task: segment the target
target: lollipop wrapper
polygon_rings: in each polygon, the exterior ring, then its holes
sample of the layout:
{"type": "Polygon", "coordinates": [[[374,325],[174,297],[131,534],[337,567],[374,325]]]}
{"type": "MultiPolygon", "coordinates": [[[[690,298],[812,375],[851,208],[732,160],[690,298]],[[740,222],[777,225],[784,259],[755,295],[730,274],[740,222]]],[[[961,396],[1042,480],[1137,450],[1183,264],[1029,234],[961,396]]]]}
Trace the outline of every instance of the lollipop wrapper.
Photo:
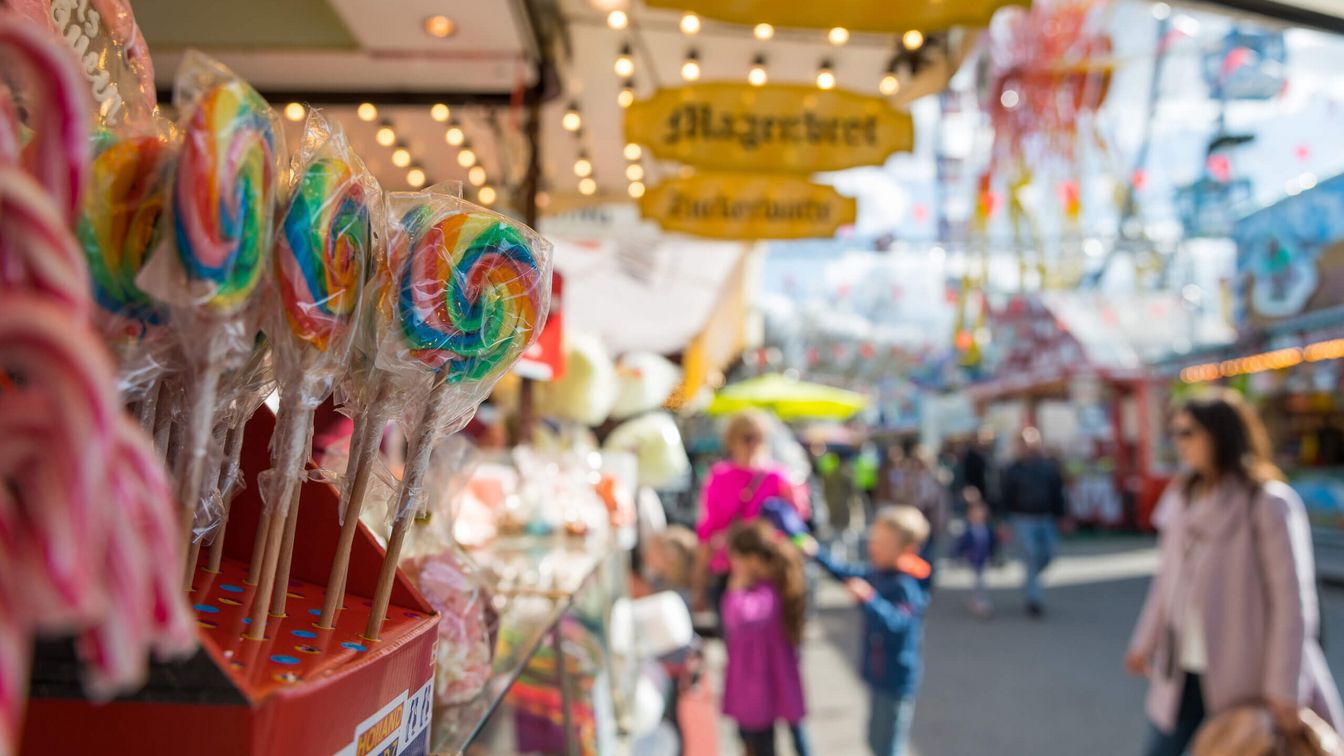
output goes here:
{"type": "Polygon", "coordinates": [[[387,198],[390,219],[389,271],[390,291],[380,302],[380,315],[384,328],[375,364],[408,396],[407,407],[425,407],[410,431],[410,457],[396,514],[398,519],[411,515],[436,438],[462,429],[497,382],[539,335],[548,312],[551,287],[551,247],[535,231],[490,211],[449,195],[433,192],[393,193],[387,198]],[[428,391],[423,403],[416,392],[428,391]]]}
{"type": "MultiPolygon", "coordinates": [[[[144,291],[168,304],[189,361],[200,347],[215,348],[200,336],[216,322],[236,319],[251,306],[269,260],[284,150],[283,135],[277,116],[255,90],[221,64],[191,50],[183,59],[175,84],[174,100],[180,116],[181,149],[167,189],[168,231],[137,280],[144,291]]],[[[252,344],[245,337],[238,349],[243,352],[252,344]]]]}
{"type": "Polygon", "coordinates": [[[163,214],[169,177],[174,166],[177,146],[171,135],[171,124],[157,119],[127,124],[118,130],[102,129],[94,135],[92,164],[74,228],[86,259],[95,304],[94,323],[117,358],[122,392],[132,395],[152,385],[167,367],[174,340],[167,327],[168,313],[166,305],[142,289],[136,280],[161,241],[165,226],[163,214]]]}
{"type": "Polygon", "coordinates": [[[298,390],[302,404],[316,407],[330,394],[334,381],[347,371],[361,319],[363,288],[371,270],[375,242],[385,236],[381,187],[350,147],[340,128],[315,109],[308,116],[304,137],[292,165],[289,198],[278,219],[269,283],[272,296],[267,297],[266,329],[274,345],[276,374],[284,390],[298,390]]]}
{"type": "Polygon", "coordinates": [[[95,103],[95,115],[99,125],[113,125],[148,118],[157,108],[153,64],[144,38],[135,20],[129,4],[123,0],[10,0],[8,5],[20,14],[45,25],[64,40],[79,61],[95,103]]]}

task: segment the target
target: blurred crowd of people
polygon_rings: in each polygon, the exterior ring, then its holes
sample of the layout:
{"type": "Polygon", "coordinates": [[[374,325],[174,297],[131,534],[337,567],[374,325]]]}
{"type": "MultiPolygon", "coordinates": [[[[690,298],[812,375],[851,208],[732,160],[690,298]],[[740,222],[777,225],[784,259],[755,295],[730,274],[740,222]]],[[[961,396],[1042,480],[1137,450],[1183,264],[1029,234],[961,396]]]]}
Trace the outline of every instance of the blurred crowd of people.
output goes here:
{"type": "MultiPolygon", "coordinates": [[[[992,614],[984,571],[997,561],[1001,544],[1014,546],[1024,568],[1024,609],[1036,619],[1045,611],[1043,574],[1057,554],[1060,535],[1070,528],[1064,476],[1034,427],[1021,429],[1007,463],[995,464],[995,439],[987,431],[945,447],[936,458],[914,445],[892,444],[881,459],[817,449],[813,492],[769,460],[769,417],[750,411],[732,417],[724,433],[725,458],[710,469],[703,485],[700,517],[694,530],[673,528],[652,546],[645,574],[653,584],[680,592],[689,606],[715,618],[713,632],[723,635],[727,653],[722,712],[736,723],[743,747],[752,756],[774,755],[776,725],[786,725],[795,753],[807,755],[806,698],[799,657],[810,592],[805,567],[809,561],[844,585],[860,614],[861,677],[870,689],[868,742],[873,754],[904,756],[924,665],[921,651],[925,610],[933,599],[934,568],[940,559],[960,559],[976,574],[968,608],[982,618],[992,614]]],[[[1157,508],[1160,565],[1123,661],[1128,671],[1151,680],[1146,709],[1152,728],[1141,752],[1153,756],[1236,753],[1330,753],[1334,724],[1341,721],[1339,696],[1321,650],[1311,540],[1304,506],[1274,466],[1261,421],[1238,394],[1222,392],[1186,400],[1172,415],[1171,434],[1183,466],[1157,508]],[[1272,750],[1290,742],[1315,746],[1302,751],[1257,750],[1249,736],[1272,750]]]]}

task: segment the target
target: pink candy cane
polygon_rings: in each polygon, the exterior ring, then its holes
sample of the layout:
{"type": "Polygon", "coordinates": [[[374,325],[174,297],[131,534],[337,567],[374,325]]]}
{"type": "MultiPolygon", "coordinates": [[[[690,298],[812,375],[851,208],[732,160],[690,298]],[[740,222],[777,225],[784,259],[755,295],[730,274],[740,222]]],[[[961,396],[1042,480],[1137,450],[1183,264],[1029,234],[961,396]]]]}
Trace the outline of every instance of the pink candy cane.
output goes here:
{"type": "Polygon", "coordinates": [[[62,217],[69,223],[75,218],[90,159],[91,145],[87,130],[90,116],[90,94],[73,53],[47,30],[10,12],[0,12],[0,67],[13,73],[14,80],[20,81],[34,137],[23,151],[22,163],[54,199],[62,217]]]}

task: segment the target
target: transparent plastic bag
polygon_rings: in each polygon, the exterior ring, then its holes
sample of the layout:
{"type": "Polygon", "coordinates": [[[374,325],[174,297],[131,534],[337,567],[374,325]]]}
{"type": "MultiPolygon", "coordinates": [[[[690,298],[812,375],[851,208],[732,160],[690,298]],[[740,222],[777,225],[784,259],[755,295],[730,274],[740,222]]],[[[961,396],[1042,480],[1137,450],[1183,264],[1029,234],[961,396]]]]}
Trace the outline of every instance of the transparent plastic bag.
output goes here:
{"type": "Polygon", "coordinates": [[[43,23],[64,40],[79,62],[94,100],[98,122],[102,125],[112,125],[147,118],[157,108],[153,65],[144,37],[136,23],[129,4],[123,0],[8,0],[8,6],[30,19],[43,23]]]}
{"type": "Polygon", "coordinates": [[[470,557],[449,541],[443,549],[433,554],[419,556],[401,564],[425,598],[439,614],[435,652],[435,698],[440,705],[457,705],[466,703],[477,697],[490,679],[499,633],[499,614],[494,605],[494,595],[482,571],[470,557]]]}
{"type": "Polygon", "coordinates": [[[161,239],[166,186],[176,150],[165,123],[129,125],[119,131],[101,130],[94,137],[94,155],[76,223],[76,234],[84,251],[97,310],[93,320],[117,358],[123,395],[130,399],[148,393],[167,368],[173,339],[166,327],[168,315],[166,306],[139,287],[137,278],[161,239]]]}
{"type": "Polygon", "coordinates": [[[205,469],[205,451],[214,420],[219,374],[243,362],[254,346],[256,327],[256,293],[270,253],[283,150],[283,133],[274,112],[260,95],[226,67],[198,52],[190,51],[184,57],[175,81],[174,101],[179,112],[182,147],[167,191],[171,230],[136,280],[144,291],[168,304],[186,369],[184,377],[189,388],[177,473],[178,499],[185,507],[193,507],[199,496],[205,469]]]}
{"type": "Polygon", "coordinates": [[[539,335],[549,307],[551,270],[550,245],[535,232],[500,215],[451,196],[426,192],[389,194],[387,207],[394,221],[390,231],[388,332],[382,336],[376,365],[398,384],[412,386],[403,393],[408,407],[423,406],[411,433],[406,477],[395,517],[402,520],[415,510],[421,481],[437,436],[462,429],[494,385],[539,335]]]}

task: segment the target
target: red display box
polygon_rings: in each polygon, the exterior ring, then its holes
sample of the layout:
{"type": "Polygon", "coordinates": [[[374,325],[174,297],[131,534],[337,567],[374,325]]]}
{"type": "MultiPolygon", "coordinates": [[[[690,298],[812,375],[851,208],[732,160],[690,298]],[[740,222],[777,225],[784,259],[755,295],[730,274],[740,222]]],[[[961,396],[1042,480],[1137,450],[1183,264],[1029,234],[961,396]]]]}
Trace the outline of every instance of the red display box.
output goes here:
{"type": "Polygon", "coordinates": [[[345,606],[333,631],[316,628],[338,535],[338,491],[329,484],[309,481],[303,487],[285,618],[271,617],[262,642],[244,638],[254,589],[244,582],[261,509],[256,475],[270,466],[269,443],[275,418],[263,408],[247,426],[242,462],[247,487],[233,501],[220,573],[205,573],[203,552],[191,595],[200,630],[201,651],[189,661],[153,665],[148,684],[138,694],[103,705],[90,704],[79,695],[77,665],[68,649],[43,647],[35,659],[32,689],[21,745],[21,754],[190,754],[204,756],[251,754],[337,754],[355,756],[417,756],[428,753],[436,614],[399,571],[381,640],[374,642],[362,637],[384,551],[361,525],[352,550],[345,606]]]}

